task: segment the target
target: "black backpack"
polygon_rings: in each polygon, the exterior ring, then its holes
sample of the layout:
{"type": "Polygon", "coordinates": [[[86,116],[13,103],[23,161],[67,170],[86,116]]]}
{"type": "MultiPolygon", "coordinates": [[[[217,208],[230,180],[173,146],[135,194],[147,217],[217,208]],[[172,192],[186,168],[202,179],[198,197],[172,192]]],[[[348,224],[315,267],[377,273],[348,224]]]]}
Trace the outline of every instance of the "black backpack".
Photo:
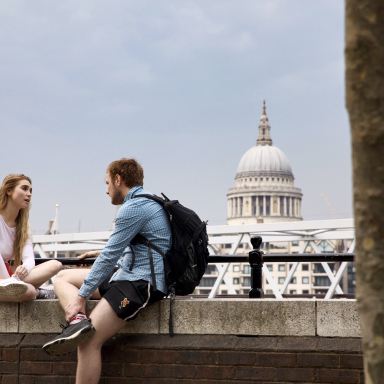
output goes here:
{"type": "Polygon", "coordinates": [[[140,234],[136,235],[130,244],[136,244],[140,243],[148,246],[152,279],[152,284],[156,290],[156,283],[154,272],[152,255],[150,251],[152,248],[163,256],[167,294],[172,298],[176,295],[187,295],[192,293],[204,274],[208,263],[209,254],[208,247],[208,237],[206,229],[206,222],[201,221],[195,212],[179,203],[177,200],[171,200],[163,194],[163,198],[155,195],[142,194],[133,197],[144,197],[152,200],[160,204],[166,212],[169,219],[172,236],[172,241],[171,248],[165,254],[157,247],[140,234]]]}

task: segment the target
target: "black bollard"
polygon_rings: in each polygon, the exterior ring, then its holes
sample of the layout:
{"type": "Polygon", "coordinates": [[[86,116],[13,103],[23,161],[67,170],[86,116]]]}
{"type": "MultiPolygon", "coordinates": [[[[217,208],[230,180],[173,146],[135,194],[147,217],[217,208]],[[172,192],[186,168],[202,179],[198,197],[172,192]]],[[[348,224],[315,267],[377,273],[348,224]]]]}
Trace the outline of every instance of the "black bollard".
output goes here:
{"type": "Polygon", "coordinates": [[[249,298],[260,298],[263,296],[262,285],[262,275],[263,257],[263,253],[260,248],[262,241],[262,237],[258,236],[251,238],[251,242],[253,247],[253,250],[249,252],[249,261],[251,268],[251,289],[249,292],[249,298]]]}

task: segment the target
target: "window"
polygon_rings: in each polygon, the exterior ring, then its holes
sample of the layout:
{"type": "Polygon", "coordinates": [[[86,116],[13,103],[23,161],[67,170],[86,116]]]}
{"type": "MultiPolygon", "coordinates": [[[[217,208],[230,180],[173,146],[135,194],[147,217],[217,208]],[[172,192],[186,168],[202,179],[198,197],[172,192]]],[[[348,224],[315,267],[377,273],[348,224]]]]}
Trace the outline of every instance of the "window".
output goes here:
{"type": "Polygon", "coordinates": [[[251,269],[250,265],[244,265],[243,268],[243,273],[245,274],[249,274],[251,273],[251,269]]]}
{"type": "Polygon", "coordinates": [[[313,266],[313,272],[316,273],[325,273],[324,269],[322,265],[318,263],[315,263],[313,266]]]}
{"type": "Polygon", "coordinates": [[[278,280],[278,284],[284,284],[285,280],[285,277],[279,277],[278,280]]]}
{"type": "Polygon", "coordinates": [[[296,277],[292,277],[291,282],[289,283],[294,284],[298,283],[297,282],[297,281],[296,277]]]}
{"type": "Polygon", "coordinates": [[[285,265],[286,264],[279,264],[278,267],[278,271],[280,272],[284,272],[286,270],[285,265]]]}
{"type": "Polygon", "coordinates": [[[240,265],[233,265],[233,272],[240,272],[240,265]]]}
{"type": "Polygon", "coordinates": [[[213,278],[203,277],[200,282],[199,286],[202,287],[211,287],[213,286],[215,281],[216,281],[216,278],[213,278]]]}
{"type": "Polygon", "coordinates": [[[316,276],[315,278],[314,285],[317,286],[328,286],[330,285],[330,281],[328,277],[326,276],[316,276]]]}
{"type": "Polygon", "coordinates": [[[289,293],[291,294],[295,294],[298,292],[295,290],[289,290],[289,293]]]}
{"type": "Polygon", "coordinates": [[[273,293],[273,291],[269,289],[267,289],[265,293],[268,295],[272,295],[273,293]]]}
{"type": "Polygon", "coordinates": [[[233,284],[236,285],[240,284],[240,279],[238,278],[233,278],[233,284]]]}
{"type": "Polygon", "coordinates": [[[303,290],[302,293],[305,294],[309,294],[309,290],[303,290]]]}
{"type": "Polygon", "coordinates": [[[266,265],[268,270],[271,272],[273,272],[273,264],[268,264],[266,265]]]}
{"type": "Polygon", "coordinates": [[[302,264],[302,271],[309,271],[309,265],[307,264],[302,264]]]}
{"type": "Polygon", "coordinates": [[[309,277],[302,277],[302,283],[305,284],[309,284],[309,277]]]}
{"type": "Polygon", "coordinates": [[[206,269],[206,272],[204,273],[209,274],[216,273],[217,271],[217,269],[215,265],[208,265],[206,269]]]}
{"type": "Polygon", "coordinates": [[[251,280],[250,277],[244,277],[243,280],[243,286],[249,286],[250,288],[251,284],[251,280]]]}

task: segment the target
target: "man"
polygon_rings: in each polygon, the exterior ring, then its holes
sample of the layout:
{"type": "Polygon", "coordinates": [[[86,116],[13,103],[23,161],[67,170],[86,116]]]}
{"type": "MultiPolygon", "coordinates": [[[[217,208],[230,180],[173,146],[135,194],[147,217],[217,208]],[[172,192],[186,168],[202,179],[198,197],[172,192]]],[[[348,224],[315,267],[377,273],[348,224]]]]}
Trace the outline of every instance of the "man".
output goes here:
{"type": "Polygon", "coordinates": [[[132,319],[146,306],[163,298],[166,291],[162,256],[154,250],[149,251],[148,246],[134,243],[134,237],[139,233],[165,253],[171,247],[171,232],[168,218],[162,207],[157,203],[144,197],[135,196],[149,193],[143,190],[143,168],[135,159],[123,159],[112,162],[108,167],[106,177],[107,192],[113,205],[121,205],[116,217],[114,230],[105,247],[97,258],[90,271],[82,269],[61,271],[57,276],[55,282],[55,290],[65,314],[68,324],[61,334],[44,345],[44,350],[52,355],[68,352],[78,348],[77,384],[98,382],[101,370],[101,348],[104,342],[115,334],[125,325],[126,321],[132,319]],[[101,299],[88,318],[86,314],[86,301],[89,297],[101,299]]]}

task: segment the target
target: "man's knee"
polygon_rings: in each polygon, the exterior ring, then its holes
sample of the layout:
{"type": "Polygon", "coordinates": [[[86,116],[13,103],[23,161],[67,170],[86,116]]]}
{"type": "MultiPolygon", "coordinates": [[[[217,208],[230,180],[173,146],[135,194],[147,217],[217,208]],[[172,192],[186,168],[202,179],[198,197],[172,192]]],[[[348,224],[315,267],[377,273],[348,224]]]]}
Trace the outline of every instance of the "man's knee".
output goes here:
{"type": "Polygon", "coordinates": [[[86,272],[82,269],[64,269],[57,273],[57,274],[54,279],[54,283],[55,287],[63,283],[69,283],[76,286],[81,285],[85,278],[88,272],[89,271],[86,272]]]}
{"type": "Polygon", "coordinates": [[[100,341],[99,341],[97,337],[93,336],[91,338],[85,341],[78,345],[78,353],[83,354],[88,354],[89,352],[101,350],[103,343],[100,341]]]}
{"type": "Polygon", "coordinates": [[[74,274],[76,270],[72,269],[60,269],[58,273],[56,275],[54,279],[54,285],[59,284],[63,282],[71,282],[73,279],[73,274],[74,274]]]}

